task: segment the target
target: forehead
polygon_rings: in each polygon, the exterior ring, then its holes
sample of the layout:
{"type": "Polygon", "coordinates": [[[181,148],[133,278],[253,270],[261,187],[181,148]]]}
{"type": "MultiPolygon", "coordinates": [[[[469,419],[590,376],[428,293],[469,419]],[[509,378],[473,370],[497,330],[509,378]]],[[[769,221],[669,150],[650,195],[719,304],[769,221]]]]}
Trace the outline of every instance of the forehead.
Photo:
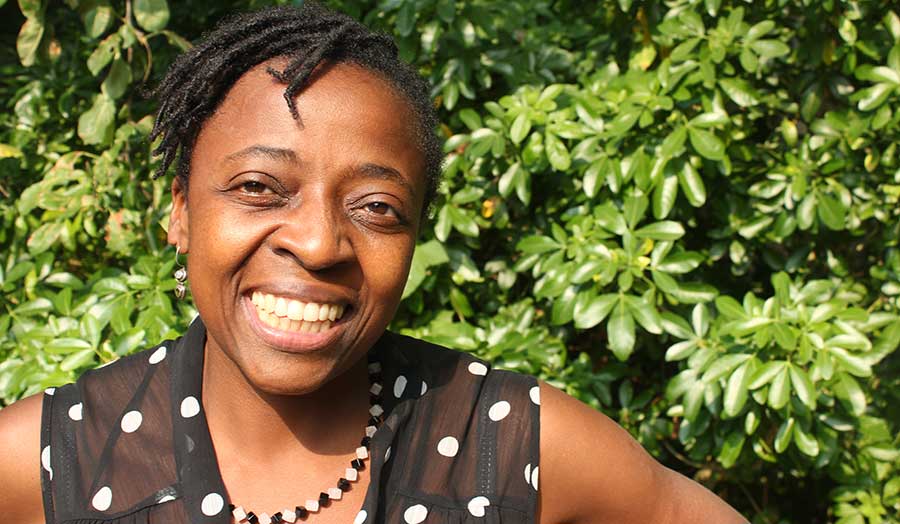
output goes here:
{"type": "Polygon", "coordinates": [[[255,66],[237,80],[215,112],[203,126],[194,151],[193,161],[200,152],[226,155],[249,146],[261,144],[292,149],[303,159],[315,154],[330,154],[336,162],[353,154],[395,157],[415,179],[424,178],[422,153],[417,145],[417,119],[410,103],[382,76],[358,65],[346,63],[326,64],[318,67],[303,90],[295,98],[299,121],[292,117],[284,97],[286,86],[267,72],[268,67],[280,71],[288,64],[286,60],[274,59],[255,66]],[[313,142],[317,146],[314,152],[307,149],[313,142]]]}

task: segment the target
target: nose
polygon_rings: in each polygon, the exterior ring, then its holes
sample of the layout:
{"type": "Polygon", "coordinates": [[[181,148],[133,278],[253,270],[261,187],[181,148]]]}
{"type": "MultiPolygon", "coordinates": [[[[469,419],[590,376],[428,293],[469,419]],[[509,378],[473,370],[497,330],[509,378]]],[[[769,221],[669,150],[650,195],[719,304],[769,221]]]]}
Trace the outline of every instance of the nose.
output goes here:
{"type": "Polygon", "coordinates": [[[353,246],[345,233],[345,226],[339,214],[325,198],[311,197],[280,214],[278,226],[269,237],[274,252],[279,255],[292,258],[302,267],[308,271],[319,272],[345,264],[354,258],[353,246]]]}

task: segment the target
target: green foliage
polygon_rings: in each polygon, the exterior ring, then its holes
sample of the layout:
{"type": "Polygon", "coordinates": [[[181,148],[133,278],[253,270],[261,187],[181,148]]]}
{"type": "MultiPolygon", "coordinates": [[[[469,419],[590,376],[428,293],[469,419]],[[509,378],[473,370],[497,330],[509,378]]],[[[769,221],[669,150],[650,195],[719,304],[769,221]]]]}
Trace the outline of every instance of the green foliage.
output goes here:
{"type": "MultiPolygon", "coordinates": [[[[394,329],[479,354],[499,366],[535,374],[611,415],[665,463],[701,480],[758,523],[819,522],[866,524],[900,522],[900,316],[900,170],[896,150],[900,135],[900,15],[889,2],[826,1],[702,2],[495,0],[335,0],[329,3],[395,36],[404,55],[434,84],[446,138],[445,184],[415,256],[394,329]]],[[[7,403],[182,331],[195,310],[171,299],[173,252],[163,244],[170,199],[165,181],[152,182],[147,136],[152,108],[140,95],[182,48],[225,13],[265,3],[70,0],[49,9],[47,0],[0,5],[8,21],[2,55],[4,113],[0,113],[0,281],[4,307],[0,314],[0,400],[7,403]]]]}

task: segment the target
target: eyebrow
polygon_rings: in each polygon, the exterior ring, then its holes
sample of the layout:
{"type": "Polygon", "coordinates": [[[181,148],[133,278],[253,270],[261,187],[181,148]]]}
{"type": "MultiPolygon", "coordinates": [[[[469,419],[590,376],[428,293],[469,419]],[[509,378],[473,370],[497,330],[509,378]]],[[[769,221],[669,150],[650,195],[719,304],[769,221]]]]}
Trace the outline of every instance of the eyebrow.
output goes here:
{"type": "Polygon", "coordinates": [[[298,158],[294,151],[290,149],[260,145],[253,145],[231,154],[225,156],[225,160],[232,161],[248,157],[260,156],[279,161],[284,161],[294,163],[298,163],[298,158]]]}
{"type": "Polygon", "coordinates": [[[364,163],[357,167],[354,172],[362,176],[376,178],[395,182],[402,186],[414,196],[416,191],[406,178],[396,170],[392,168],[376,164],[368,163],[364,163]]]}

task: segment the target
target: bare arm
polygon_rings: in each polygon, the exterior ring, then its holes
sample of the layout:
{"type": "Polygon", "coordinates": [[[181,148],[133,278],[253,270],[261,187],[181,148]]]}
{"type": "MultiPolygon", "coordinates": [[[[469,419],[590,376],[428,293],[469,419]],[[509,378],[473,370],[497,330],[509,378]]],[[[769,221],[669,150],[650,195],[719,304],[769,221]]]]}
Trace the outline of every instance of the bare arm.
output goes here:
{"type": "Polygon", "coordinates": [[[541,524],[705,524],[740,524],[748,522],[723,501],[702,486],[656,462],[628,433],[609,418],[547,384],[541,382],[541,450],[539,504],[541,524]]]}
{"type": "Polygon", "coordinates": [[[0,476],[3,493],[0,497],[0,515],[3,515],[3,521],[25,524],[39,524],[44,522],[40,477],[40,430],[42,403],[42,395],[38,394],[10,405],[0,411],[0,476]]]}

